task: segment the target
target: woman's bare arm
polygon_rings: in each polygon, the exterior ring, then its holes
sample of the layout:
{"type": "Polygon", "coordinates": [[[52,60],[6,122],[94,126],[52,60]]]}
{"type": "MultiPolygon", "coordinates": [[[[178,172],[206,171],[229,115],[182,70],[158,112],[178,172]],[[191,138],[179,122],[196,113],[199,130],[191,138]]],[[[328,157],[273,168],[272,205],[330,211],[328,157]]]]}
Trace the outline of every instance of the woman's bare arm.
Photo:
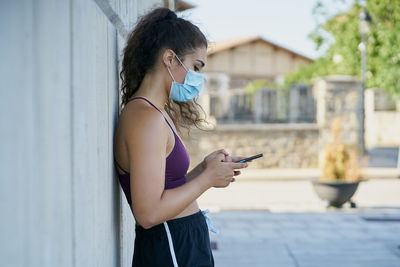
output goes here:
{"type": "MultiPolygon", "coordinates": [[[[207,165],[207,161],[208,163],[211,159],[215,158],[216,155],[221,154],[221,153],[225,155],[225,157],[224,161],[232,162],[232,157],[229,157],[229,153],[224,149],[220,149],[213,152],[208,155],[194,168],[188,173],[186,174],[187,180],[188,181],[189,181],[196,177],[201,173],[203,172],[207,165]]],[[[234,157],[237,158],[239,157],[234,157]]]]}
{"type": "MultiPolygon", "coordinates": [[[[207,177],[198,177],[201,179],[192,179],[183,185],[174,189],[164,190],[165,180],[165,162],[168,133],[168,129],[163,117],[159,112],[149,107],[135,112],[134,117],[134,123],[129,123],[126,136],[130,169],[131,192],[133,212],[138,223],[145,228],[149,228],[157,224],[174,217],[180,213],[191,203],[195,200],[211,186],[207,177]]],[[[207,174],[200,174],[195,176],[205,175],[207,174]]]]}
{"type": "Polygon", "coordinates": [[[186,174],[186,181],[188,182],[190,181],[202,173],[205,168],[205,164],[204,159],[203,161],[199,163],[199,164],[186,174]]]}

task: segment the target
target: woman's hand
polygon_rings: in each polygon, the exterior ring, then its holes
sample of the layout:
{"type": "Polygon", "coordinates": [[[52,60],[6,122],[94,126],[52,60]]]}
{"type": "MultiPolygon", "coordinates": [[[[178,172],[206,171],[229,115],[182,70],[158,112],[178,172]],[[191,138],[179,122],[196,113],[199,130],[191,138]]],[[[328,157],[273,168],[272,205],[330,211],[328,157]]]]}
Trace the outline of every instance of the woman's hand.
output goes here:
{"type": "MultiPolygon", "coordinates": [[[[229,154],[225,149],[221,149],[211,153],[205,157],[202,163],[202,169],[205,170],[207,166],[207,164],[219,154],[223,154],[225,157],[226,158],[222,161],[225,162],[236,162],[246,158],[247,157],[239,156],[229,156],[229,154]]],[[[234,176],[237,176],[241,174],[241,172],[235,170],[234,172],[234,176]]],[[[231,182],[235,182],[236,181],[234,177],[232,177],[231,182]]],[[[247,161],[250,162],[252,161],[247,161]]]]}
{"type": "Polygon", "coordinates": [[[221,149],[216,151],[215,151],[206,156],[203,160],[202,164],[203,170],[206,169],[208,163],[213,159],[219,154],[223,154],[225,157],[230,155],[229,154],[225,149],[221,149]]]}
{"type": "MultiPolygon", "coordinates": [[[[227,155],[229,156],[225,156],[225,160],[223,161],[228,162],[236,162],[246,158],[247,157],[239,156],[231,156],[227,155]]],[[[239,171],[234,171],[234,176],[237,176],[241,174],[241,172],[239,171]]],[[[232,182],[236,181],[235,180],[235,178],[232,178],[232,182]]],[[[252,160],[248,161],[248,162],[252,162],[250,161],[252,160]]]]}
{"type": "Polygon", "coordinates": [[[217,153],[213,158],[209,160],[205,169],[204,168],[204,173],[206,173],[209,180],[209,185],[212,187],[225,187],[229,185],[232,180],[234,180],[233,176],[238,175],[236,169],[246,168],[249,165],[246,163],[237,163],[230,161],[225,161],[226,157],[224,153],[217,153]]]}

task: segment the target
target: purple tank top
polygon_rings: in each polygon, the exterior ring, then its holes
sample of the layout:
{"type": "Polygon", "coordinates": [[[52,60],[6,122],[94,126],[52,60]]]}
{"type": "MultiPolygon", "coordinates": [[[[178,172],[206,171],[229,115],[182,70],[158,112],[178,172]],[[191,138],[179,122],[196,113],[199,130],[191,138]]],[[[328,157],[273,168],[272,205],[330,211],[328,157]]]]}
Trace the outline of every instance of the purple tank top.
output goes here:
{"type": "MultiPolygon", "coordinates": [[[[180,139],[171,126],[166,118],[164,117],[165,120],[171,129],[174,134],[175,139],[175,143],[173,148],[169,155],[166,158],[165,181],[165,189],[171,189],[185,184],[186,180],[186,173],[189,167],[190,160],[189,155],[183,144],[180,139]]],[[[116,165],[125,173],[121,174],[117,172],[121,186],[124,192],[128,202],[130,204],[132,203],[131,199],[130,184],[130,174],[122,168],[120,166],[114,158],[116,165]]],[[[160,110],[154,105],[150,101],[143,97],[134,97],[128,101],[128,102],[134,99],[142,99],[146,101],[160,112],[164,116],[160,110]]]]}

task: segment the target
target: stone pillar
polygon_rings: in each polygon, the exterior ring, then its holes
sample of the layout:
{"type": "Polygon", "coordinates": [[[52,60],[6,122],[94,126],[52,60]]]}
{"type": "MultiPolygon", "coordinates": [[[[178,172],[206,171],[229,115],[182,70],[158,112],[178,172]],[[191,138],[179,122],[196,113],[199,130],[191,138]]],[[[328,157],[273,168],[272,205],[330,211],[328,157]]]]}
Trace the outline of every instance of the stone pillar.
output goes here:
{"type": "Polygon", "coordinates": [[[320,129],[319,142],[319,167],[322,167],[324,156],[324,150],[325,144],[331,140],[330,126],[333,120],[338,117],[341,119],[343,131],[341,135],[342,140],[345,144],[357,147],[359,156],[361,155],[360,130],[360,120],[359,122],[361,108],[360,103],[361,82],[356,77],[350,76],[339,75],[337,76],[329,76],[321,78],[317,78],[314,82],[313,90],[317,103],[317,123],[320,129]]]}
{"type": "Polygon", "coordinates": [[[253,96],[253,106],[254,122],[257,123],[261,123],[263,110],[263,94],[263,89],[260,89],[255,92],[253,96]]]}
{"type": "Polygon", "coordinates": [[[290,89],[290,95],[289,118],[289,122],[292,123],[296,123],[300,115],[300,109],[299,102],[300,104],[299,97],[300,99],[299,89],[301,89],[297,86],[292,86],[290,89]]]}
{"type": "Polygon", "coordinates": [[[375,146],[376,140],[376,128],[374,114],[375,109],[374,102],[375,104],[374,93],[374,89],[367,89],[365,92],[365,136],[366,148],[370,148],[375,146]]]}

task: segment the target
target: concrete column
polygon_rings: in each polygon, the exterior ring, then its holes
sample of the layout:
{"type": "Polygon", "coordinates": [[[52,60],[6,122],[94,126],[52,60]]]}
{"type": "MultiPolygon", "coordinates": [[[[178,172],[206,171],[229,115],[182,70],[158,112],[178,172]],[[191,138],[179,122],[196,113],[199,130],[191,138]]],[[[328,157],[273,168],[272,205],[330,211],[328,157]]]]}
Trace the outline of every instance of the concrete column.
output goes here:
{"type": "Polygon", "coordinates": [[[257,123],[261,123],[262,114],[264,106],[263,107],[262,95],[263,91],[262,89],[256,91],[253,96],[253,104],[254,122],[257,123]]]}
{"type": "Polygon", "coordinates": [[[361,89],[361,83],[357,78],[350,76],[326,76],[328,77],[319,78],[314,81],[313,91],[315,92],[317,104],[317,123],[320,127],[319,144],[319,166],[322,167],[324,155],[324,150],[325,144],[331,140],[330,126],[333,120],[338,117],[341,119],[343,130],[341,136],[344,143],[356,147],[360,156],[360,123],[359,119],[360,115],[360,109],[359,96],[361,89]]]}
{"type": "Polygon", "coordinates": [[[295,86],[294,86],[290,88],[290,97],[289,116],[289,122],[291,123],[295,123],[299,117],[300,111],[299,102],[300,104],[299,97],[299,87],[295,86]]]}
{"type": "Polygon", "coordinates": [[[374,124],[375,120],[373,116],[374,116],[374,108],[375,110],[374,103],[374,90],[372,89],[367,89],[365,92],[365,131],[366,129],[365,135],[366,147],[369,148],[373,147],[375,144],[376,129],[374,124]]]}

